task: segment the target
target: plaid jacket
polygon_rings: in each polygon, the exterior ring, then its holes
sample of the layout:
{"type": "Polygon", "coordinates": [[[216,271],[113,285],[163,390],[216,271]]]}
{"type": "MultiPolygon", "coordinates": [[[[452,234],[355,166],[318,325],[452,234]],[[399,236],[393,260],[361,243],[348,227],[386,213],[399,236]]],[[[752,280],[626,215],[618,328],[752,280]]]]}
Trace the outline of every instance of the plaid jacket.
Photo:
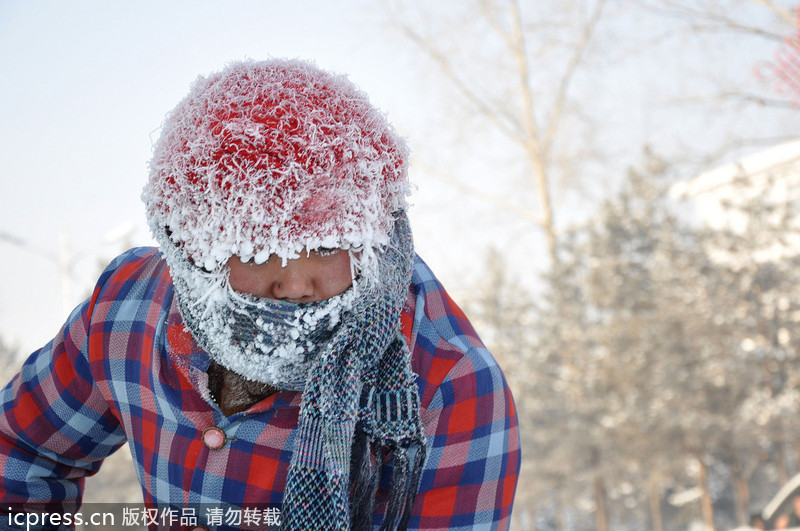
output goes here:
{"type": "MultiPolygon", "coordinates": [[[[211,361],[183,327],[167,266],[155,248],[137,248],[115,259],[102,275],[90,299],[75,310],[55,339],[28,359],[19,373],[0,395],[2,410],[0,418],[0,507],[14,503],[44,503],[50,510],[75,511],[80,503],[84,477],[97,472],[104,458],[128,442],[143,490],[147,506],[223,503],[236,505],[257,504],[280,507],[292,452],[301,396],[298,392],[278,392],[244,412],[226,418],[208,394],[206,369],[211,361]],[[224,429],[226,440],[223,448],[213,449],[204,444],[203,433],[209,426],[224,429]]],[[[409,529],[507,529],[521,460],[514,402],[501,371],[459,308],[453,303],[426,265],[418,258],[401,326],[412,348],[429,451],[409,529]]],[[[382,507],[378,493],[376,524],[380,523],[382,507]]]]}

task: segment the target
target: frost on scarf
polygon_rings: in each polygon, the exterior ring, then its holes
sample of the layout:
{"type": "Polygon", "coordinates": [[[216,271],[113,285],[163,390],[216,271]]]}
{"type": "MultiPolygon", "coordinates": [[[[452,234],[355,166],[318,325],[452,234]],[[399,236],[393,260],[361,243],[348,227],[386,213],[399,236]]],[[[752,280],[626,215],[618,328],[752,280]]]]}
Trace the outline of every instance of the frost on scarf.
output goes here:
{"type": "Polygon", "coordinates": [[[162,250],[168,263],[178,297],[179,308],[185,324],[199,343],[217,363],[249,380],[266,384],[280,389],[303,390],[309,371],[321,349],[325,347],[345,312],[349,311],[359,293],[358,282],[341,294],[318,302],[298,303],[257,297],[237,292],[231,287],[227,268],[218,273],[209,273],[191,264],[175,245],[167,244],[162,250]]]}
{"type": "Polygon", "coordinates": [[[356,268],[369,276],[374,267],[375,250],[389,243],[392,212],[406,209],[408,148],[384,117],[346,77],[330,74],[297,59],[234,63],[219,73],[196,79],[187,97],[168,115],[150,163],[150,179],[143,192],[150,226],[157,238],[167,226],[168,236],[194,264],[215,272],[233,255],[262,264],[273,253],[285,260],[296,258],[301,252],[324,248],[341,248],[359,251],[356,268]]]}

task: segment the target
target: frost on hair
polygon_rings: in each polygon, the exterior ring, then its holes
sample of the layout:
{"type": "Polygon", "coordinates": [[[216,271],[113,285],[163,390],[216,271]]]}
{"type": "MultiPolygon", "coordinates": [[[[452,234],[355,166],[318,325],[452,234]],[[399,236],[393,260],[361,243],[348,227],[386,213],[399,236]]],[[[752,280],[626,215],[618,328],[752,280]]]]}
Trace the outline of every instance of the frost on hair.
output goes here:
{"type": "MultiPolygon", "coordinates": [[[[184,100],[168,115],[150,163],[150,177],[143,193],[149,223],[157,240],[168,227],[170,237],[194,263],[215,271],[232,255],[262,263],[273,253],[285,260],[297,257],[305,249],[332,248],[377,250],[389,243],[393,212],[406,209],[408,148],[383,115],[369,103],[368,98],[345,77],[324,72],[309,62],[279,59],[260,62],[247,61],[232,64],[219,73],[197,79],[184,100]]],[[[360,267],[368,266],[370,252],[366,253],[360,267]]]]}

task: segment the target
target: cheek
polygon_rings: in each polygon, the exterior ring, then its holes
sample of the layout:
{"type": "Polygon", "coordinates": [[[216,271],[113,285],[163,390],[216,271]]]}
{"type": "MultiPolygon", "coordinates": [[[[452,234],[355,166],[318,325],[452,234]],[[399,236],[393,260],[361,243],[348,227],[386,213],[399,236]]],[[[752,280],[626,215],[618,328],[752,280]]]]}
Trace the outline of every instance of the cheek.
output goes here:
{"type": "Polygon", "coordinates": [[[331,259],[319,264],[317,273],[318,291],[323,298],[329,298],[340,294],[346,290],[352,285],[352,281],[349,254],[345,252],[338,254],[331,259]]]}
{"type": "Polygon", "coordinates": [[[258,276],[253,274],[245,269],[235,267],[231,267],[229,281],[232,288],[237,292],[253,294],[257,293],[259,282],[258,276]]]}
{"type": "Polygon", "coordinates": [[[275,271],[280,269],[280,262],[275,263],[269,261],[266,263],[257,265],[241,263],[235,256],[227,262],[230,271],[229,280],[231,286],[235,291],[262,297],[266,297],[271,296],[265,291],[269,285],[269,280],[275,276],[275,271]]]}

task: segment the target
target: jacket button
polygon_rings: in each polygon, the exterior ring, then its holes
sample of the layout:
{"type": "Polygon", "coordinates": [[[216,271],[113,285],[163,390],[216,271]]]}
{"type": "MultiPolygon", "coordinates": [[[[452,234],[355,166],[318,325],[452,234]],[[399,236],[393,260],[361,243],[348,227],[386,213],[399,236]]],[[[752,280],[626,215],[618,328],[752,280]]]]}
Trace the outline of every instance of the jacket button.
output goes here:
{"type": "Polygon", "coordinates": [[[202,434],[202,439],[205,446],[212,450],[216,450],[222,448],[225,444],[227,439],[224,431],[217,427],[213,426],[205,429],[202,434]]]}

